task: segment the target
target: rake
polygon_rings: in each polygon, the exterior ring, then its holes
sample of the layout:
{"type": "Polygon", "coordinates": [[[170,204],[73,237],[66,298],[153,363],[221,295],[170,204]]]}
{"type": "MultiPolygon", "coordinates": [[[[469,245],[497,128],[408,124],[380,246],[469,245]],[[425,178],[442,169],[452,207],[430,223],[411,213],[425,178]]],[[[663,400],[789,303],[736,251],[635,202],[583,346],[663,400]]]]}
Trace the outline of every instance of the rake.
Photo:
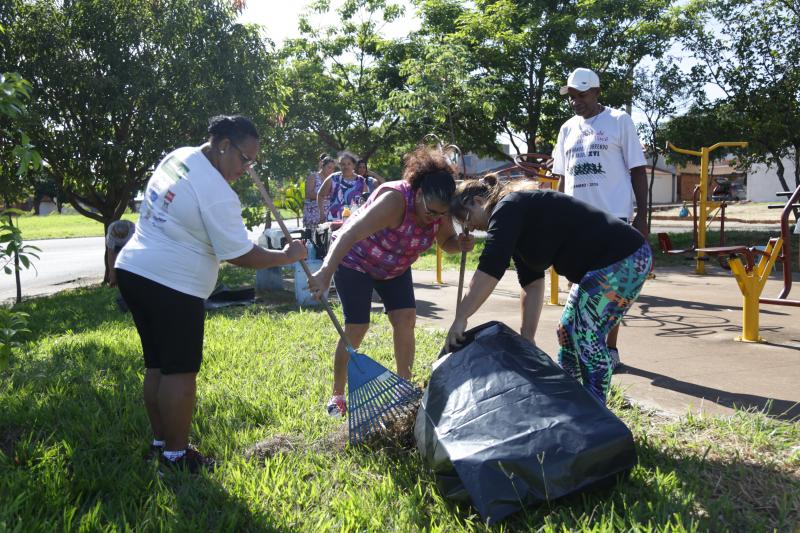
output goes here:
{"type": "MultiPolygon", "coordinates": [[[[422,395],[422,391],[409,381],[392,372],[366,355],[356,352],[346,335],[338,319],[330,307],[327,297],[323,294],[321,298],[322,305],[336,329],[349,354],[348,371],[348,419],[349,443],[354,445],[364,441],[370,434],[387,429],[387,423],[400,419],[422,395]]],[[[288,243],[293,240],[290,233],[261,180],[252,167],[248,172],[256,185],[266,205],[278,223],[288,243]]],[[[301,265],[308,279],[311,280],[311,273],[305,261],[301,260],[301,265]]]]}

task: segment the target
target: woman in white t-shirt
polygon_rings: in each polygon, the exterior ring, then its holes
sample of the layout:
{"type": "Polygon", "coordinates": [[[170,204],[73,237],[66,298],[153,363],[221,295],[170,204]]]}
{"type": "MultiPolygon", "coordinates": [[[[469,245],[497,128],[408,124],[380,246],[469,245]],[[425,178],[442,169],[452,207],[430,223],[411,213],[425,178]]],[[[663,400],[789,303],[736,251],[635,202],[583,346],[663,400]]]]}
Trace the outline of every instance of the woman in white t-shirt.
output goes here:
{"type": "Polygon", "coordinates": [[[162,464],[194,471],[202,467],[214,467],[214,462],[189,446],[188,439],[196,393],[196,376],[201,364],[205,313],[203,302],[214,289],[221,260],[240,266],[258,269],[290,264],[306,256],[305,247],[298,240],[280,251],[265,250],[251,243],[241,217],[241,204],[230,184],[253,166],[260,149],[258,132],[251,121],[241,116],[218,116],[210,120],[208,142],[198,147],[177,148],[161,161],[148,182],[135,234],[120,252],[115,263],[117,283],[134,319],[141,340],[145,365],[144,400],[154,437],[150,452],[161,452],[162,464]]]}

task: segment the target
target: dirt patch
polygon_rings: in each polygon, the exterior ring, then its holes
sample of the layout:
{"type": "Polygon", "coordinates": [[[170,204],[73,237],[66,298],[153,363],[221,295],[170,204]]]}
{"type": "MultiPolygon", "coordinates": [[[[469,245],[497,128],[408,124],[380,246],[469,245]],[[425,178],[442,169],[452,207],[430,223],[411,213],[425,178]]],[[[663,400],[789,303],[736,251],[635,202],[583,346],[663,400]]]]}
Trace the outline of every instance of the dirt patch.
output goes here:
{"type": "Polygon", "coordinates": [[[340,428],[314,441],[308,441],[297,435],[276,435],[255,443],[244,452],[245,459],[262,462],[275,456],[281,454],[308,453],[308,452],[334,454],[342,453],[346,448],[348,441],[348,434],[347,427],[344,423],[340,428]]]}
{"type": "MultiPolygon", "coordinates": [[[[244,451],[245,459],[261,462],[280,454],[314,453],[333,454],[341,454],[346,450],[349,442],[348,426],[344,422],[338,429],[314,441],[308,441],[297,435],[275,435],[254,444],[244,451]]],[[[394,451],[410,451],[416,449],[416,443],[414,437],[414,426],[420,403],[415,402],[406,406],[395,415],[384,417],[382,430],[369,435],[362,446],[373,450],[394,451]]]]}
{"type": "Polygon", "coordinates": [[[304,446],[303,439],[295,435],[275,435],[256,443],[246,450],[244,455],[248,459],[264,460],[279,454],[284,454],[293,453],[304,446]]]}

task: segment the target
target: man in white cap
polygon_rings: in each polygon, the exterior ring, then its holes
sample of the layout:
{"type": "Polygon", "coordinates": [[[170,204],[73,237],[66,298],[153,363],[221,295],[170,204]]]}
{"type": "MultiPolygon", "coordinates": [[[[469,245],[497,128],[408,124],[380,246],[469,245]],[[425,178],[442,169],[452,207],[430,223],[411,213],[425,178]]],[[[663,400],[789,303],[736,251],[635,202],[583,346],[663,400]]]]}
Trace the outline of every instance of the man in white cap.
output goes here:
{"type": "MultiPolygon", "coordinates": [[[[646,161],[636,129],[630,116],[623,111],[606,107],[599,103],[600,81],[596,73],[586,68],[578,68],[571,73],[565,86],[561,87],[560,94],[567,96],[575,115],[561,126],[556,146],[553,151],[553,173],[560,176],[559,190],[584,201],[630,223],[647,238],[648,234],[646,218],[647,199],[646,161]],[[633,198],[636,202],[636,213],[633,217],[633,198]]],[[[610,331],[606,340],[614,367],[619,366],[620,362],[617,346],[618,326],[610,331]]]]}

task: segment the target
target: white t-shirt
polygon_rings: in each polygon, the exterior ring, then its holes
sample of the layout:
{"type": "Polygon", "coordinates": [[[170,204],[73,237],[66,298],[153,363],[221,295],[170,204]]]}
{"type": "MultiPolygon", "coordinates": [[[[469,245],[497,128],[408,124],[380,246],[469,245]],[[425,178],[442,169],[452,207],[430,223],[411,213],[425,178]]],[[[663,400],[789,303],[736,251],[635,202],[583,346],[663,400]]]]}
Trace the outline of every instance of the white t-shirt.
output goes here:
{"type": "Polygon", "coordinates": [[[576,115],[563,124],[559,132],[557,144],[552,154],[554,158],[552,172],[564,176],[564,192],[620,218],[630,218],[633,213],[633,191],[631,182],[630,169],[647,164],[633,121],[629,115],[622,111],[606,107],[601,113],[588,119],[576,115]]]}
{"type": "Polygon", "coordinates": [[[250,251],[253,247],[241,217],[241,205],[238,196],[202,152],[200,147],[182,147],[167,155],[157,167],[147,185],[135,234],[120,252],[114,267],[137,274],[178,291],[205,299],[211,294],[217,279],[220,261],[236,258],[250,251]]]}

